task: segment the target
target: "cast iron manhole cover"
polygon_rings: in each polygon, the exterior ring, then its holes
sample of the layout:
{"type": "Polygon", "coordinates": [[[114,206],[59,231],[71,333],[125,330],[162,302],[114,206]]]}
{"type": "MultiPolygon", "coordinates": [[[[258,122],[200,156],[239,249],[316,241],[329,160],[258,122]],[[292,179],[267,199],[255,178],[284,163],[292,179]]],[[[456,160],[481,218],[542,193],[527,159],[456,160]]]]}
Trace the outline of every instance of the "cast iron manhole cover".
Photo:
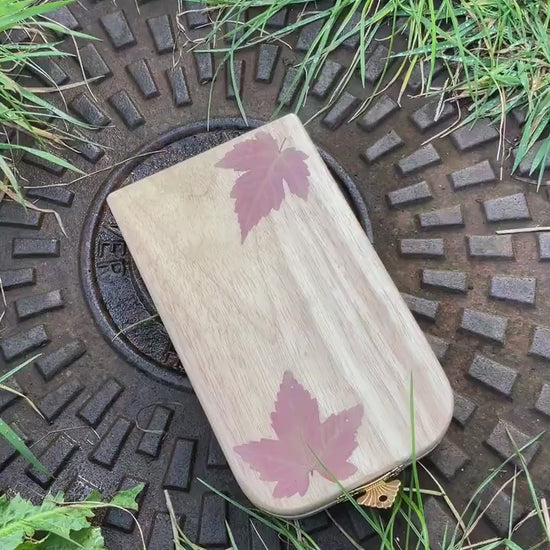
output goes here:
{"type": "MultiPolygon", "coordinates": [[[[98,36],[103,41],[79,43],[80,58],[88,75],[101,77],[89,86],[64,91],[71,112],[104,129],[89,133],[90,142],[69,159],[93,175],[69,186],[59,186],[75,176],[29,158],[22,164],[30,198],[61,212],[69,237],[63,237],[53,217],[18,209],[4,201],[0,206],[0,271],[9,304],[0,343],[3,371],[40,350],[43,355],[33,366],[18,373],[13,381],[43,410],[44,421],[10,394],[0,393],[0,413],[26,436],[54,477],[48,478],[30,469],[0,442],[0,485],[37,499],[48,490],[66,489],[77,499],[96,487],[108,494],[118,487],[147,482],[138,516],[150,550],[169,549],[171,537],[163,491],[169,490],[183,527],[192,539],[207,547],[229,547],[224,523],[227,518],[240,548],[263,548],[245,516],[203,488],[197,477],[238,498],[242,498],[201,409],[183,374],[159,321],[128,331],[111,342],[115,333],[155,311],[102,200],[109,187],[158,169],[171,157],[170,148],[194,141],[198,152],[244,127],[202,129],[162,142],[163,136],[197,124],[206,117],[211,81],[219,60],[207,53],[174,55],[176,1],[156,0],[141,4],[139,14],[133,0],[119,0],[117,4],[86,0],[56,13],[67,25],[98,36]],[[119,163],[152,147],[166,151],[124,164],[119,163]]],[[[436,122],[434,118],[437,100],[413,99],[422,75],[414,75],[400,105],[397,101],[401,81],[383,92],[360,121],[345,124],[358,100],[370,94],[356,80],[337,104],[307,125],[312,137],[356,183],[368,207],[375,248],[428,336],[453,386],[456,395],[454,420],[443,442],[431,457],[432,466],[460,507],[487,473],[512,452],[507,430],[520,445],[550,426],[550,287],[548,234],[495,235],[495,230],[549,223],[547,195],[508,177],[498,181],[497,133],[486,121],[427,143],[457,116],[450,106],[436,122]]],[[[292,81],[292,66],[299,56],[278,43],[244,52],[239,57],[244,107],[251,118],[269,120],[280,94],[292,81]]],[[[137,530],[128,518],[113,512],[106,517],[106,544],[114,550],[139,547],[137,530]]],[[[334,86],[333,69],[349,65],[349,49],[331,53],[332,69],[323,74],[301,117],[306,121],[322,107],[322,97],[334,86]]],[[[320,514],[304,522],[322,548],[352,548],[325,514],[320,514]]],[[[212,93],[211,118],[225,119],[239,116],[233,92],[222,70],[212,93]]],[[[548,490],[550,450],[545,437],[525,455],[540,491],[548,490]]],[[[365,547],[371,533],[349,507],[336,507],[333,516],[365,547]]],[[[504,490],[488,517],[491,530],[502,534],[508,530],[509,490],[504,490]]],[[[77,58],[45,66],[59,84],[81,80],[77,58]]],[[[434,499],[429,501],[426,514],[443,535],[447,512],[434,499]]],[[[376,79],[381,52],[376,46],[370,55],[369,78],[376,79]]],[[[515,519],[528,511],[528,496],[521,493],[515,519]]],[[[189,34],[193,38],[205,33],[191,16],[189,34]]],[[[269,548],[279,545],[273,533],[261,532],[269,548]]],[[[302,34],[302,45],[316,35],[309,29],[302,34]]],[[[191,151],[173,153],[174,162],[191,151]]],[[[285,94],[291,108],[293,94],[285,94]]]]}

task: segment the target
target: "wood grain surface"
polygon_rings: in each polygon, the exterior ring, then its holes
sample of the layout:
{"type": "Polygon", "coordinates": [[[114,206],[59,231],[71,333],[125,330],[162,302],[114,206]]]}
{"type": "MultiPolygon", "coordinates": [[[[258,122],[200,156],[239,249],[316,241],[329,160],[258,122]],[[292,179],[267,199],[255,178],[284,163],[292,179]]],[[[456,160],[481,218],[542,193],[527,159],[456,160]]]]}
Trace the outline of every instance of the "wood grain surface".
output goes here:
{"type": "Polygon", "coordinates": [[[358,472],[341,482],[349,490],[375,479],[411,459],[410,387],[413,379],[417,456],[425,455],[442,439],[451,419],[453,404],[451,388],[432,350],[297,117],[289,115],[111,194],[107,199],[140,272],[239,484],[253,503],[264,510],[287,517],[307,515],[333,502],[340,492],[337,485],[314,473],[304,496],[273,498],[274,482],[264,481],[233,449],[249,441],[275,437],[270,417],[284,373],[288,370],[318,402],[321,419],[361,403],[364,414],[351,460],[358,472]],[[266,131],[284,148],[294,147],[306,155],[309,187],[306,199],[291,192],[285,182],[285,196],[278,210],[269,211],[243,238],[232,194],[239,172],[218,165],[236,145],[257,136],[266,131]]]}

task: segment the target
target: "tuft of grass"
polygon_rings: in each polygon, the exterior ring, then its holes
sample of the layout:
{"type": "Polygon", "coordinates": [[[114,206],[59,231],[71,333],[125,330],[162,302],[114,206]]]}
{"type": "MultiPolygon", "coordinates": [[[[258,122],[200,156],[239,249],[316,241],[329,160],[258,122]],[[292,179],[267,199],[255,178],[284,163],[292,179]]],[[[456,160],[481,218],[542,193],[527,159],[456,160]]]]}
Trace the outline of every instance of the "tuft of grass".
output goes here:
{"type": "MultiPolygon", "coordinates": [[[[409,476],[409,481],[398,495],[392,509],[384,513],[358,505],[353,495],[341,487],[343,497],[375,534],[375,542],[380,550],[434,550],[431,540],[433,534],[424,512],[425,497],[437,498],[448,510],[449,514],[455,521],[455,526],[448,525],[439,550],[532,550],[545,548],[550,542],[550,526],[547,519],[550,508],[544,499],[540,501],[523,458],[523,452],[541,436],[538,436],[520,448],[516,447],[516,454],[506,460],[481,482],[460,514],[436,478],[420,463],[413,459],[412,468],[424,468],[435,483],[436,489],[425,489],[421,487],[418,476],[413,473],[409,476]],[[476,528],[492,507],[497,496],[511,485],[511,498],[509,528],[506,536],[476,541],[474,535],[476,528]],[[515,525],[513,521],[516,498],[517,482],[521,476],[527,482],[534,510],[515,525]],[[515,540],[520,527],[532,518],[540,518],[540,541],[528,548],[519,545],[515,540]],[[505,473],[515,455],[521,458],[523,467],[500,484],[496,493],[484,507],[480,507],[481,496],[493,480],[505,473]]],[[[248,516],[252,527],[251,533],[255,533],[267,549],[256,526],[260,525],[275,532],[279,538],[287,543],[287,547],[297,550],[325,550],[302,527],[299,521],[285,520],[248,507],[231,498],[203,480],[198,480],[208,489],[248,516]]],[[[177,522],[169,491],[164,491],[171,522],[176,550],[207,550],[189,539],[177,522]]],[[[360,543],[336,521],[328,509],[327,516],[355,548],[362,550],[360,543]]],[[[228,537],[232,549],[239,549],[228,527],[228,537]]],[[[534,524],[530,529],[537,529],[534,524]]]]}
{"type": "MultiPolygon", "coordinates": [[[[550,545],[550,530],[549,509],[544,498],[540,503],[523,454],[526,449],[541,437],[542,433],[519,448],[508,432],[515,451],[513,455],[506,459],[483,480],[471,496],[463,511],[459,513],[442,486],[429,470],[417,460],[415,446],[415,422],[412,378],[410,388],[411,448],[411,465],[408,485],[403,484],[391,510],[384,513],[372,508],[365,508],[359,505],[354,495],[348,491],[334,478],[341,492],[340,502],[347,502],[375,534],[380,550],[435,550],[432,544],[432,533],[424,511],[424,498],[428,496],[441,499],[455,521],[455,527],[447,525],[439,550],[534,550],[550,545]],[[487,513],[500,493],[512,484],[509,526],[507,535],[473,543],[474,530],[487,513]],[[533,511],[513,526],[514,509],[516,498],[517,480],[523,473],[533,504],[533,511]],[[523,524],[533,517],[537,517],[541,525],[540,541],[527,549],[522,547],[512,539],[523,524]],[[501,484],[487,505],[481,509],[479,504],[482,495],[492,481],[505,473],[507,468],[517,456],[523,468],[501,484]],[[435,484],[436,490],[421,488],[419,472],[421,466],[435,484]]],[[[286,543],[286,547],[298,550],[323,550],[309,534],[303,529],[298,520],[286,520],[243,505],[199,478],[200,482],[209,490],[248,516],[252,529],[264,547],[269,550],[256,527],[257,523],[273,531],[286,543]]],[[[207,550],[189,539],[178,523],[169,492],[165,490],[165,497],[171,523],[175,550],[207,550]]],[[[346,539],[358,550],[364,550],[360,543],[333,518],[329,511],[325,511],[329,518],[346,539]]],[[[231,550],[239,550],[231,529],[226,521],[226,528],[231,550]]]]}
{"type": "MultiPolygon", "coordinates": [[[[47,473],[46,469],[40,462],[21,438],[14,429],[0,417],[0,437],[4,438],[25,460],[39,471],[43,473],[47,473]]],[[[41,354],[34,356],[0,376],[0,390],[7,391],[25,399],[30,406],[42,417],[41,413],[30,399],[20,392],[3,383],[12,376],[35,361],[41,354]]]]}
{"type": "MultiPolygon", "coordinates": [[[[205,38],[190,41],[198,51],[205,45],[220,55],[229,68],[231,79],[235,83],[233,61],[239,51],[264,43],[275,43],[290,47],[286,41],[288,35],[314,23],[320,27],[308,50],[296,65],[297,72],[293,84],[299,88],[294,110],[299,111],[306,103],[310,89],[330,55],[352,38],[357,39],[357,47],[353,50],[348,66],[318,115],[330,107],[357,74],[363,86],[367,85],[367,60],[374,46],[382,42],[393,54],[388,57],[381,78],[375,83],[353,118],[362,113],[374,98],[398,78],[402,80],[401,97],[413,74],[418,71],[425,77],[420,95],[438,94],[445,101],[460,101],[462,117],[453,128],[471,124],[480,119],[489,119],[500,131],[499,157],[505,157],[507,116],[513,111],[524,115],[525,121],[515,153],[513,172],[524,161],[529,161],[531,174],[541,183],[550,150],[549,126],[550,122],[550,3],[537,0],[376,0],[338,0],[322,6],[305,0],[191,0],[185,9],[207,9],[212,22],[205,38]],[[281,29],[268,28],[269,19],[279,11],[292,7],[297,16],[281,29]],[[446,77],[436,85],[435,78],[441,63],[446,69],[446,77]],[[404,45],[397,49],[397,41],[404,45]]],[[[238,89],[234,85],[241,114],[246,117],[238,89]]],[[[223,63],[217,67],[216,76],[223,63]]]]}
{"type": "Polygon", "coordinates": [[[16,163],[18,156],[27,153],[79,173],[84,173],[61,156],[64,149],[71,149],[81,138],[76,128],[92,128],[41,97],[45,93],[62,91],[53,82],[47,87],[33,88],[28,86],[27,68],[48,78],[44,70],[40,68],[40,61],[47,58],[62,58],[72,55],[59,49],[62,39],[93,38],[82,33],[69,29],[47,18],[51,12],[75,1],[71,0],[48,1],[40,0],[1,0],[0,5],[0,200],[4,193],[25,205],[25,203],[16,163]]]}

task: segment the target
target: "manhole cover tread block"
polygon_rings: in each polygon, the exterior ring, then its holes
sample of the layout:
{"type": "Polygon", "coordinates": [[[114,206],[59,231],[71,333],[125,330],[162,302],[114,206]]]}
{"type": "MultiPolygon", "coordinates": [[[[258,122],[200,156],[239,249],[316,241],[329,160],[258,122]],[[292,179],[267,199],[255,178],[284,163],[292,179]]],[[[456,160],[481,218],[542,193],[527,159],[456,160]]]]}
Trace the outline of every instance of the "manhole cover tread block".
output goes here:
{"type": "Polygon", "coordinates": [[[177,439],[174,444],[171,456],[163,480],[163,488],[176,491],[189,491],[193,477],[193,471],[196,458],[197,444],[196,440],[186,439],[177,439]]]}
{"type": "Polygon", "coordinates": [[[266,24],[268,28],[280,29],[284,27],[287,23],[289,12],[288,8],[285,8],[278,11],[269,18],[266,24]]]}
{"type": "Polygon", "coordinates": [[[455,391],[454,394],[454,407],[453,418],[458,424],[464,428],[468,423],[477,409],[477,404],[475,403],[467,397],[455,391]]]}
{"type": "MultiPolygon", "coordinates": [[[[155,512],[149,534],[147,549],[150,550],[166,550],[166,541],[173,539],[173,530],[170,515],[165,512],[155,512]]],[[[176,514],[176,521],[179,528],[184,532],[185,524],[185,516],[181,514],[176,514]]]]}
{"type": "Polygon", "coordinates": [[[133,46],[137,43],[134,35],[131,29],[127,19],[123,11],[116,11],[100,17],[100,22],[108,37],[113,47],[117,50],[124,49],[133,46]]]}
{"type": "Polygon", "coordinates": [[[188,87],[186,75],[184,68],[180,66],[168,68],[166,73],[172,92],[172,97],[175,107],[181,107],[191,105],[192,101],[188,87]]]}
{"type": "Polygon", "coordinates": [[[463,152],[468,151],[493,142],[499,138],[499,133],[494,127],[489,119],[480,119],[474,123],[466,125],[454,131],[451,135],[451,140],[459,151],[463,152]]]}
{"type": "Polygon", "coordinates": [[[491,298],[513,302],[528,305],[535,305],[536,293],[537,279],[533,277],[515,277],[500,275],[496,275],[491,278],[490,290],[489,291],[491,298]]]}
{"type": "Polygon", "coordinates": [[[440,307],[440,302],[419,297],[404,293],[400,293],[411,312],[416,316],[434,322],[440,307]]]}
{"type": "Polygon", "coordinates": [[[445,101],[441,107],[438,100],[435,101],[430,101],[417,110],[412,113],[411,119],[419,131],[425,132],[446,121],[456,115],[456,106],[453,104],[445,101]]]}
{"type": "Polygon", "coordinates": [[[293,67],[288,67],[281,85],[277,99],[277,103],[288,108],[293,103],[297,92],[301,83],[301,77],[299,71],[293,67]]]}
{"type": "Polygon", "coordinates": [[[120,90],[108,98],[108,102],[116,111],[128,129],[133,130],[146,123],[145,118],[129,95],[126,90],[120,90]]]}
{"type": "Polygon", "coordinates": [[[65,500],[74,502],[78,501],[82,501],[88,498],[92,492],[97,491],[99,487],[95,484],[93,484],[84,478],[80,474],[76,474],[67,484],[64,484],[65,500]]]}
{"type": "Polygon", "coordinates": [[[242,97],[243,91],[243,85],[245,73],[245,60],[235,60],[233,64],[233,75],[231,71],[231,64],[227,61],[224,68],[225,72],[226,98],[232,100],[236,100],[238,91],[239,97],[242,97]],[[237,86],[237,91],[235,90],[233,83],[233,77],[237,86]]]}
{"type": "Polygon", "coordinates": [[[47,87],[61,86],[65,84],[70,80],[69,76],[54,59],[43,58],[35,61],[33,65],[27,65],[28,70],[36,77],[47,87]]]}
{"type": "Polygon", "coordinates": [[[453,533],[456,527],[456,522],[447,512],[439,501],[433,497],[429,497],[424,504],[424,508],[425,520],[428,528],[430,547],[434,549],[441,548],[444,541],[448,541],[449,533],[453,533]]]}
{"type": "Polygon", "coordinates": [[[545,233],[539,233],[537,237],[538,242],[539,258],[542,261],[550,261],[550,232],[545,233]]]}
{"type": "Polygon", "coordinates": [[[403,176],[407,176],[424,169],[441,163],[441,158],[433,144],[429,143],[410,154],[406,157],[397,162],[396,167],[399,173],[403,176]]]}
{"type": "Polygon", "coordinates": [[[4,291],[10,290],[27,286],[31,286],[36,284],[36,269],[31,267],[32,268],[25,268],[2,271],[0,271],[0,279],[2,283],[2,287],[4,291]]]}
{"type": "Polygon", "coordinates": [[[301,27],[296,46],[296,50],[303,53],[308,51],[311,46],[318,36],[325,22],[323,19],[318,19],[301,27]]]}
{"type": "Polygon", "coordinates": [[[103,157],[105,153],[104,149],[101,148],[91,141],[87,141],[82,143],[78,143],[75,148],[83,158],[91,164],[95,164],[103,157]]]}
{"type": "Polygon", "coordinates": [[[444,438],[438,446],[429,456],[429,460],[444,477],[448,480],[452,480],[457,474],[461,470],[470,462],[470,457],[459,447],[452,442],[448,438],[444,438]]]}
{"type": "Polygon", "coordinates": [[[311,95],[316,98],[322,100],[326,99],[328,95],[344,71],[344,66],[332,60],[327,59],[320,73],[315,82],[311,91],[311,95]]]}
{"type": "Polygon", "coordinates": [[[72,401],[74,401],[83,390],[83,386],[78,380],[73,378],[48,393],[41,399],[37,403],[37,407],[42,413],[45,419],[50,423],[54,421],[72,401]]]}
{"type": "Polygon", "coordinates": [[[126,65],[126,69],[135,83],[144,98],[149,99],[160,96],[160,92],[156,83],[153,77],[147,58],[141,58],[126,65]]]}
{"type": "Polygon", "coordinates": [[[477,310],[466,308],[463,312],[460,327],[461,331],[483,338],[499,345],[503,345],[505,341],[508,324],[508,319],[504,317],[490,314],[477,310]]]}
{"type": "Polygon", "coordinates": [[[105,525],[130,534],[134,529],[136,525],[136,522],[134,518],[138,519],[148,488],[148,483],[144,480],[131,476],[126,476],[122,478],[116,492],[133,488],[137,486],[138,484],[143,483],[143,488],[136,499],[138,506],[137,510],[132,512],[131,514],[124,510],[119,508],[110,508],[105,518],[105,525]]]}
{"type": "MultiPolygon", "coordinates": [[[[20,396],[10,391],[4,389],[0,389],[0,413],[4,411],[10,407],[20,396]]],[[[14,390],[20,393],[24,392],[16,379],[13,376],[3,383],[6,387],[14,390]]]]}
{"type": "Polygon", "coordinates": [[[438,360],[441,362],[445,360],[449,347],[449,342],[439,337],[435,336],[431,334],[425,334],[426,338],[438,360]]]}
{"type": "Polygon", "coordinates": [[[482,202],[485,215],[487,221],[493,223],[507,221],[516,221],[531,220],[531,216],[525,195],[524,193],[517,193],[512,195],[486,200],[482,202]]]}
{"type": "Polygon", "coordinates": [[[396,208],[427,201],[434,199],[427,181],[422,181],[417,183],[398,189],[387,194],[387,200],[390,207],[396,208]]]}
{"type": "Polygon", "coordinates": [[[112,469],[133,427],[133,422],[124,417],[118,417],[96,445],[91,453],[90,458],[92,461],[108,469],[112,469]]]}
{"type": "Polygon", "coordinates": [[[471,364],[469,371],[470,376],[481,382],[487,386],[504,395],[510,398],[512,390],[517,378],[518,374],[515,370],[490,359],[479,354],[476,354],[471,364]]]}
{"type": "Polygon", "coordinates": [[[71,206],[74,199],[74,192],[64,187],[40,187],[26,187],[25,194],[27,199],[38,199],[60,206],[68,207],[71,206]]]}
{"type": "Polygon", "coordinates": [[[540,357],[544,359],[550,360],[550,328],[540,326],[536,326],[534,330],[531,345],[529,352],[532,355],[540,357]]]}
{"type": "Polygon", "coordinates": [[[164,54],[172,52],[175,47],[175,42],[170,14],[165,14],[156,17],[148,18],[146,22],[155,45],[156,50],[158,54],[164,54]]]}
{"type": "Polygon", "coordinates": [[[380,125],[380,124],[386,120],[394,113],[400,109],[398,103],[392,98],[385,94],[384,94],[373,104],[362,118],[358,120],[358,125],[365,131],[369,132],[380,125]]]}
{"type": "Polygon", "coordinates": [[[18,203],[14,202],[3,201],[0,205],[0,227],[15,227],[31,229],[40,229],[43,219],[43,213],[38,211],[29,209],[25,210],[18,203]]]}
{"type": "Polygon", "coordinates": [[[369,56],[365,64],[364,72],[366,81],[373,84],[380,78],[384,71],[389,69],[393,63],[394,59],[390,57],[392,54],[386,46],[379,44],[369,56]]]}
{"type": "Polygon", "coordinates": [[[208,52],[194,52],[194,56],[197,75],[198,81],[200,85],[205,84],[212,81],[214,74],[214,64],[213,55],[208,52]]]}
{"type": "Polygon", "coordinates": [[[107,114],[98,106],[96,102],[89,97],[87,93],[83,92],[73,98],[69,103],[69,108],[85,122],[95,127],[105,127],[110,124],[111,120],[107,114]]]}
{"type": "Polygon", "coordinates": [[[65,167],[55,163],[49,161],[28,151],[24,153],[22,158],[23,162],[31,166],[33,166],[57,176],[61,176],[65,173],[66,169],[65,167]]]}
{"type": "Polygon", "coordinates": [[[538,411],[543,413],[548,416],[550,416],[550,384],[544,384],[542,388],[538,398],[535,406],[538,411]]]}
{"type": "Polygon", "coordinates": [[[159,456],[162,444],[169,427],[173,414],[173,410],[157,404],[154,408],[150,419],[145,431],[142,435],[136,451],[141,454],[146,455],[152,458],[156,458],[159,456]]]}
{"type": "Polygon", "coordinates": [[[25,320],[52,311],[59,309],[64,307],[64,302],[61,290],[55,290],[44,293],[33,295],[17,299],[15,302],[15,309],[19,320],[25,320]]]}
{"type": "Polygon", "coordinates": [[[208,12],[201,7],[200,4],[190,1],[184,1],[183,3],[188,29],[195,29],[203,27],[209,25],[210,21],[208,14],[208,12]]]}
{"type": "Polygon", "coordinates": [[[78,417],[94,428],[97,428],[107,412],[124,391],[124,387],[114,378],[108,378],[96,391],[82,406],[77,413],[78,417]]]}
{"type": "Polygon", "coordinates": [[[0,347],[5,360],[9,362],[48,344],[50,339],[46,331],[45,325],[37,325],[27,330],[8,337],[4,337],[0,342],[0,347]]]}
{"type": "Polygon", "coordinates": [[[71,441],[63,433],[51,441],[44,451],[37,457],[43,466],[47,469],[47,473],[41,472],[32,467],[27,468],[26,472],[28,476],[43,489],[47,489],[60,474],[78,449],[78,445],[71,441]]]}
{"type": "Polygon", "coordinates": [[[305,531],[312,534],[322,530],[328,527],[330,521],[328,517],[325,513],[322,512],[306,518],[300,521],[305,531]]]}
{"type": "Polygon", "coordinates": [[[225,35],[224,41],[228,46],[232,44],[234,40],[239,41],[243,35],[243,30],[241,29],[241,25],[244,20],[243,14],[235,14],[233,18],[229,20],[224,23],[224,31],[225,35]]]}
{"type": "Polygon", "coordinates": [[[445,256],[445,244],[443,238],[423,239],[406,238],[399,241],[399,246],[400,252],[403,257],[435,259],[443,259],[445,256]]]}
{"type": "Polygon", "coordinates": [[[439,290],[452,293],[466,294],[468,290],[468,274],[465,272],[450,270],[421,269],[420,275],[421,279],[421,284],[423,288],[439,290]]]}
{"type": "Polygon", "coordinates": [[[420,213],[417,217],[419,226],[422,230],[437,230],[461,227],[465,226],[462,205],[457,205],[420,213]]]}
{"type": "Polygon", "coordinates": [[[97,84],[112,76],[112,71],[105,61],[103,57],[99,52],[94,43],[89,43],[79,49],[79,59],[74,60],[77,62],[80,60],[84,73],[87,78],[94,79],[93,84],[97,84]]]}
{"type": "Polygon", "coordinates": [[[79,22],[67,6],[61,6],[61,7],[49,12],[47,15],[47,18],[52,20],[62,26],[74,31],[79,30],[82,28],[79,22]]]}
{"type": "MultiPolygon", "coordinates": [[[[2,438],[0,442],[0,473],[12,463],[20,455],[6,439],[2,438]]],[[[17,423],[13,422],[9,424],[11,428],[21,439],[28,447],[32,442],[27,434],[23,432],[17,423]]]]}
{"type": "MultiPolygon", "coordinates": [[[[505,459],[511,458],[512,463],[521,469],[522,463],[516,453],[516,449],[520,449],[529,443],[533,438],[533,436],[526,434],[513,425],[500,419],[487,439],[487,445],[498,454],[500,458],[505,459]]],[[[526,464],[529,465],[540,447],[540,442],[536,441],[521,452],[526,464]]]]}
{"type": "Polygon", "coordinates": [[[345,91],[339,98],[322,120],[322,123],[331,130],[335,130],[338,128],[351,117],[354,112],[359,106],[361,102],[360,99],[345,91]]]}
{"type": "Polygon", "coordinates": [[[392,129],[364,151],[361,156],[368,164],[373,163],[382,157],[389,154],[403,146],[404,142],[400,136],[392,129]]]}
{"type": "MultiPolygon", "coordinates": [[[[363,516],[352,506],[348,506],[344,505],[332,512],[342,511],[341,517],[343,516],[341,520],[344,524],[344,518],[348,521],[351,527],[352,533],[354,533],[356,538],[359,542],[363,543],[363,547],[368,547],[364,543],[369,539],[375,537],[376,533],[369,523],[365,521],[363,516]]],[[[332,527],[330,519],[326,526],[327,531],[332,527]]],[[[325,514],[318,514],[326,517],[328,516],[325,514]]]]}
{"type": "Polygon", "coordinates": [[[221,468],[227,468],[228,466],[225,456],[214,434],[211,433],[209,441],[207,456],[207,467],[216,469],[221,468]]]}
{"type": "Polygon", "coordinates": [[[76,339],[67,343],[45,356],[38,358],[35,362],[36,367],[46,381],[53,379],[53,377],[80,358],[86,353],[86,347],[82,340],[76,339]]]}
{"type": "Polygon", "coordinates": [[[272,82],[275,71],[282,47],[274,44],[261,44],[257,51],[256,59],[255,80],[262,83],[269,84],[272,82]]]}
{"type": "Polygon", "coordinates": [[[467,236],[467,244],[470,257],[482,260],[515,260],[515,254],[511,235],[490,235],[488,236],[480,235],[467,236]]]}
{"type": "Polygon", "coordinates": [[[225,546],[229,543],[225,524],[227,516],[227,501],[213,493],[205,493],[202,500],[201,511],[199,535],[198,543],[207,547],[214,546],[225,546]]]}
{"type": "Polygon", "coordinates": [[[431,61],[425,61],[416,64],[411,73],[408,81],[407,86],[415,94],[419,92],[423,86],[427,85],[431,71],[432,78],[435,78],[444,71],[445,65],[440,60],[436,60],[432,70],[431,61]]]}
{"type": "Polygon", "coordinates": [[[478,163],[456,171],[448,175],[454,190],[458,190],[468,188],[485,183],[492,183],[497,179],[493,169],[489,160],[484,160],[478,163]]]}
{"type": "Polygon", "coordinates": [[[482,510],[486,508],[491,501],[491,505],[487,509],[487,517],[492,525],[496,528],[500,536],[505,536],[508,532],[511,519],[514,526],[526,512],[525,507],[515,499],[513,507],[510,497],[500,485],[492,481],[483,492],[479,500],[482,510]],[[509,517],[512,510],[512,518],[509,517]]]}
{"type": "MultiPolygon", "coordinates": [[[[357,9],[352,15],[347,22],[342,31],[343,36],[347,33],[357,29],[360,23],[362,18],[362,14],[357,9]]],[[[357,32],[356,34],[349,37],[342,43],[342,46],[347,49],[355,51],[357,47],[360,43],[360,36],[357,32]]]]}

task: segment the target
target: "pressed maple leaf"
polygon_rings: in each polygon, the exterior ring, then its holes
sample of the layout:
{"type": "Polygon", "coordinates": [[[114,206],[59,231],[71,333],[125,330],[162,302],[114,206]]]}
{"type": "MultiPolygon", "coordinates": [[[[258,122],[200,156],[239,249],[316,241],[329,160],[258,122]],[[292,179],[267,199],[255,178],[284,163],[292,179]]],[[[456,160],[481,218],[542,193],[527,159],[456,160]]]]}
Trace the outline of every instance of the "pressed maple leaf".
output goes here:
{"type": "Polygon", "coordinates": [[[271,414],[271,424],[278,439],[263,439],[246,443],[235,447],[235,451],[255,470],[259,473],[262,481],[277,482],[272,495],[277,498],[290,497],[296,494],[303,496],[308,491],[310,477],[315,471],[330,481],[343,480],[356,473],[357,468],[348,460],[357,446],[356,435],[363,417],[363,406],[359,405],[330,416],[321,423],[317,400],[295,379],[291,372],[286,371],[280,386],[275,405],[275,409],[271,414]]]}
{"type": "Polygon", "coordinates": [[[309,183],[308,178],[310,174],[306,163],[307,155],[293,147],[284,148],[278,145],[276,139],[267,132],[259,131],[252,138],[237,144],[214,166],[231,169],[241,173],[237,178],[231,192],[231,197],[235,199],[235,207],[241,231],[241,238],[243,243],[250,230],[272,211],[279,209],[285,197],[284,181],[290,192],[305,200],[307,198],[309,183]]]}

